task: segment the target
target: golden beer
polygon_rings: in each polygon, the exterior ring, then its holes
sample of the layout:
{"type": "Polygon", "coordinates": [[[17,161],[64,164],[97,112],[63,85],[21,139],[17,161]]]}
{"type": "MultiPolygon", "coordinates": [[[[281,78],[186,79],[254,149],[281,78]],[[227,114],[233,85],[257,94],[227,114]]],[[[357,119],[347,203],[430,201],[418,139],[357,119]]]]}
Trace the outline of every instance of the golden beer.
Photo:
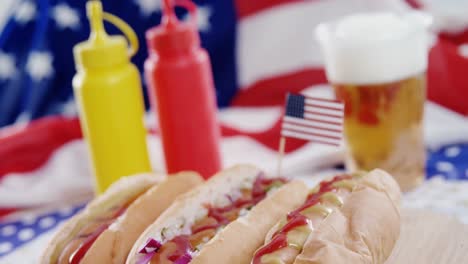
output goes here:
{"type": "Polygon", "coordinates": [[[333,84],[335,91],[338,98],[345,102],[345,119],[344,126],[347,149],[348,153],[346,163],[348,170],[370,170],[376,168],[381,168],[391,173],[399,183],[402,189],[406,190],[416,186],[423,181],[425,174],[425,150],[423,136],[423,113],[425,97],[425,75],[421,74],[403,80],[388,83],[369,85],[333,84]]]}
{"type": "Polygon", "coordinates": [[[322,50],[327,78],[334,88],[336,96],[345,101],[345,109],[344,136],[347,148],[346,166],[348,170],[371,170],[375,168],[381,168],[392,174],[403,190],[409,190],[422,182],[425,176],[425,151],[423,135],[423,114],[426,91],[425,73],[427,69],[427,61],[429,45],[428,27],[431,22],[431,18],[420,12],[408,12],[403,14],[387,13],[366,13],[350,15],[334,22],[319,25],[315,31],[322,50]]]}

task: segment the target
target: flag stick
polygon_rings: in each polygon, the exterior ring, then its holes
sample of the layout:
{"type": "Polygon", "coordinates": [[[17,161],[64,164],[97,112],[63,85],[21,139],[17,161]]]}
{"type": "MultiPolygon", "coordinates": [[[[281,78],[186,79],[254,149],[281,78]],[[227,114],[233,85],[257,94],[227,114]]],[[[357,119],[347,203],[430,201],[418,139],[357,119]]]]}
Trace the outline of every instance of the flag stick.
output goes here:
{"type": "Polygon", "coordinates": [[[282,162],[284,155],[285,150],[286,138],[282,136],[280,139],[279,146],[278,155],[278,159],[277,176],[281,177],[282,167],[282,162]]]}

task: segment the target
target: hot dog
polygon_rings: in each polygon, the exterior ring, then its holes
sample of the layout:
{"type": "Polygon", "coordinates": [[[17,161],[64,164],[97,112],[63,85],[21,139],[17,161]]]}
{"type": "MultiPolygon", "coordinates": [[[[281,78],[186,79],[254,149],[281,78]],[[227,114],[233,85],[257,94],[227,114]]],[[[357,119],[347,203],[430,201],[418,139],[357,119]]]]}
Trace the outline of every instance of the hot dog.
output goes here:
{"type": "Polygon", "coordinates": [[[198,174],[190,172],[183,172],[166,178],[161,175],[141,175],[126,177],[115,183],[103,194],[87,205],[83,211],[69,220],[57,233],[43,254],[40,263],[59,264],[69,263],[73,264],[100,263],[124,263],[131,248],[138,237],[145,229],[151,223],[171,204],[176,197],[203,182],[202,178],[198,174]]]}
{"type": "Polygon", "coordinates": [[[381,170],[374,170],[369,173],[359,173],[352,175],[339,175],[330,180],[321,182],[308,196],[302,205],[289,212],[271,229],[266,237],[264,245],[257,250],[252,259],[251,264],[286,264],[290,263],[301,264],[331,263],[335,264],[348,263],[362,263],[377,264],[384,263],[390,254],[399,236],[400,228],[400,215],[399,211],[400,191],[398,185],[389,174],[381,170]]]}
{"type": "Polygon", "coordinates": [[[281,178],[272,178],[268,177],[255,167],[247,165],[239,165],[220,172],[205,183],[178,198],[138,239],[128,257],[127,264],[157,264],[174,263],[178,264],[189,263],[248,263],[253,253],[263,242],[264,238],[268,231],[282,215],[300,205],[307,195],[308,189],[302,181],[291,181],[281,178]]]}

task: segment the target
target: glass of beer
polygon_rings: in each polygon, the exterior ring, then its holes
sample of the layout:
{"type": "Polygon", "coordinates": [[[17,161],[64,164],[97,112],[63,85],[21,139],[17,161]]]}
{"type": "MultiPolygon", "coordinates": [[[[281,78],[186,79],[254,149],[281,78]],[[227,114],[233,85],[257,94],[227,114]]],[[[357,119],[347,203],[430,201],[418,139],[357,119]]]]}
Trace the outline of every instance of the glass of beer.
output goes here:
{"type": "Polygon", "coordinates": [[[334,88],[336,96],[345,102],[345,138],[347,149],[346,166],[348,170],[371,170],[375,168],[381,168],[392,174],[403,190],[408,190],[420,184],[425,176],[425,149],[423,137],[423,116],[426,93],[426,75],[429,40],[428,26],[432,20],[420,11],[400,15],[388,13],[356,14],[331,23],[322,24],[317,27],[316,34],[323,52],[327,78],[334,88]]]}

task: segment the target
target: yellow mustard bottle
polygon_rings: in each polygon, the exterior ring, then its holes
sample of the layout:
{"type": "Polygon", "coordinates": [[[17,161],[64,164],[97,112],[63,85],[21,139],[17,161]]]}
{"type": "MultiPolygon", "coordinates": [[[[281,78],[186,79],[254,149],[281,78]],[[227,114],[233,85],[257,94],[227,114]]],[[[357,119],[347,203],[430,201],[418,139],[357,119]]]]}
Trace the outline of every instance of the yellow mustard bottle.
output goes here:
{"type": "Polygon", "coordinates": [[[87,3],[87,11],[91,27],[91,33],[88,40],[78,44],[74,48],[74,55],[77,72],[73,79],[73,86],[80,116],[80,120],[84,136],[87,141],[92,163],[94,169],[96,192],[101,194],[110,185],[121,177],[133,174],[151,171],[146,140],[146,130],[144,124],[144,107],[140,77],[138,70],[130,61],[130,57],[134,55],[138,48],[138,41],[135,33],[125,22],[110,14],[103,12],[101,2],[93,0],[87,3]],[[131,44],[129,48],[126,39],[122,36],[108,35],[105,31],[103,24],[103,20],[110,22],[119,28],[126,36],[131,44]]]}

